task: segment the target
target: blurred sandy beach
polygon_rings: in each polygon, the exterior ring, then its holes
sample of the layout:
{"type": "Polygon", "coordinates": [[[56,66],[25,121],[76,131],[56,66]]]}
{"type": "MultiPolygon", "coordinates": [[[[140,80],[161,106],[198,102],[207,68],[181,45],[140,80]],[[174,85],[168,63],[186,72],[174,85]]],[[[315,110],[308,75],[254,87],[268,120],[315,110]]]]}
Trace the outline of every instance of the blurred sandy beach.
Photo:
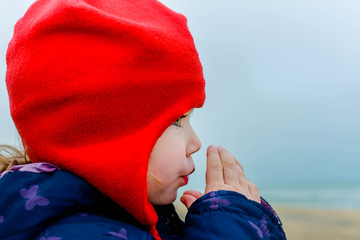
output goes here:
{"type": "Polygon", "coordinates": [[[313,240],[311,239],[318,240],[360,240],[360,210],[353,211],[349,210],[330,210],[310,208],[288,207],[274,206],[281,219],[288,238],[290,240],[313,240]]]}
{"type": "MultiPolygon", "coordinates": [[[[275,205],[274,208],[280,217],[287,235],[287,239],[292,240],[360,240],[360,210],[353,211],[349,210],[319,209],[314,208],[290,207],[275,205]]],[[[178,211],[180,217],[183,219],[186,214],[186,209],[180,202],[176,202],[175,206],[178,211]]]]}

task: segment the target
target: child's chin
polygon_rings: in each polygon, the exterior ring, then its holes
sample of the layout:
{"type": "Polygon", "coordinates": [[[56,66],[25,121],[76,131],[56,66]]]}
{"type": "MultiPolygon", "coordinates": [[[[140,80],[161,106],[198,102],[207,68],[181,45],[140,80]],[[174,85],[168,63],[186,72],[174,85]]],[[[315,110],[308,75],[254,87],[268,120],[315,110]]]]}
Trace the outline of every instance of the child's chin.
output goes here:
{"type": "Polygon", "coordinates": [[[150,202],[154,205],[167,205],[172,203],[176,200],[177,194],[176,192],[174,195],[170,196],[165,196],[160,199],[157,199],[150,202]]]}

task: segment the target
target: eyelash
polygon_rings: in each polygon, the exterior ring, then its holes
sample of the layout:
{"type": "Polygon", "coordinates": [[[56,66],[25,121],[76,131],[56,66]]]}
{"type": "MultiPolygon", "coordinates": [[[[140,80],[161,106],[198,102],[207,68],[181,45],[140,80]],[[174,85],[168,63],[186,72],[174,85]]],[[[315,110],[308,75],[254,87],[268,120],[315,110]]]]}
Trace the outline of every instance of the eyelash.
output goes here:
{"type": "Polygon", "coordinates": [[[182,116],[175,121],[172,125],[175,125],[177,127],[181,127],[181,120],[187,116],[185,115],[182,116]]]}

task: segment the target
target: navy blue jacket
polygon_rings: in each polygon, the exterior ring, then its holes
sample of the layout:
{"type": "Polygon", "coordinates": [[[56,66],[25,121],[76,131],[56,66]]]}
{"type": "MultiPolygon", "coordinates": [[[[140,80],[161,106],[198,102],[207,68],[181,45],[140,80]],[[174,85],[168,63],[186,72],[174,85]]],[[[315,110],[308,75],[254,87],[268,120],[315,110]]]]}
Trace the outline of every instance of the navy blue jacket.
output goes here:
{"type": "MultiPolygon", "coordinates": [[[[7,240],[89,240],[96,239],[155,240],[140,223],[123,209],[90,185],[78,177],[66,171],[57,169],[46,172],[15,171],[4,174],[0,179],[0,240],[7,240]]],[[[163,240],[178,239],[194,240],[207,239],[286,239],[279,219],[270,206],[264,201],[260,204],[250,200],[238,193],[227,191],[217,191],[205,195],[197,200],[190,208],[184,223],[178,218],[173,205],[161,206],[154,206],[159,218],[157,225],[158,232],[163,240]]]]}

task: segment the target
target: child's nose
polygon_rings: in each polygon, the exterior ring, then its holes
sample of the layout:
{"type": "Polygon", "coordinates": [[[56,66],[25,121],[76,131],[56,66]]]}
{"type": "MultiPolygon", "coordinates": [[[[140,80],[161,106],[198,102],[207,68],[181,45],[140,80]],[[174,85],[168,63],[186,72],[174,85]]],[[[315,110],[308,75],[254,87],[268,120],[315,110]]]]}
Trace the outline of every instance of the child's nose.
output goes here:
{"type": "Polygon", "coordinates": [[[191,135],[190,140],[188,144],[187,151],[187,156],[189,156],[194,153],[200,150],[201,146],[201,142],[196,133],[195,133],[193,129],[191,129],[191,135]]]}

